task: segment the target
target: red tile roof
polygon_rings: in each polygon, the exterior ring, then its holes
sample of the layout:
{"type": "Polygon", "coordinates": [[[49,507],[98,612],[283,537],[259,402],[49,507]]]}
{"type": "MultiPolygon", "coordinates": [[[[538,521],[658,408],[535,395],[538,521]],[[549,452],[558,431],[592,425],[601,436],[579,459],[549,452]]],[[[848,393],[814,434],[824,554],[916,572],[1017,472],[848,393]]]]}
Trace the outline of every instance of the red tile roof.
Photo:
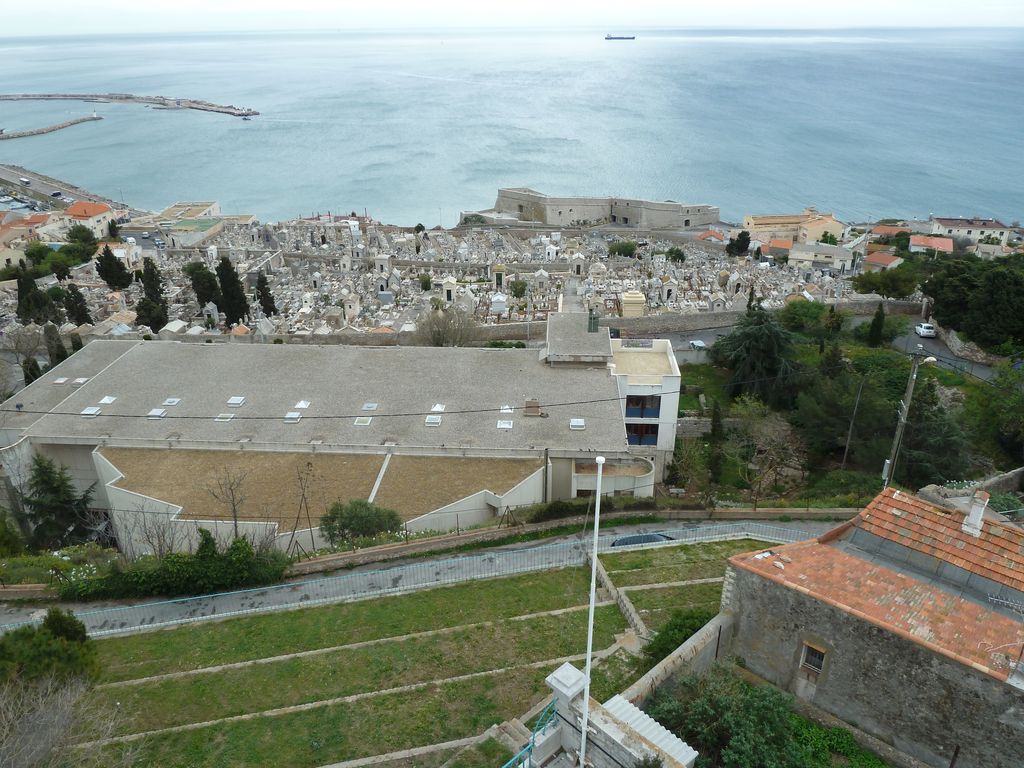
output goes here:
{"type": "Polygon", "coordinates": [[[938,251],[950,253],[953,251],[953,241],[949,238],[924,236],[925,235],[913,235],[910,240],[910,247],[917,246],[927,248],[932,248],[938,251]]]}
{"type": "Polygon", "coordinates": [[[788,250],[792,248],[793,243],[793,239],[772,239],[769,243],[769,248],[788,250]]]}
{"type": "Polygon", "coordinates": [[[723,241],[726,239],[723,233],[719,232],[715,230],[709,230],[698,235],[697,239],[702,240],[715,239],[723,241]]]}
{"type": "Polygon", "coordinates": [[[909,233],[912,231],[909,227],[889,225],[877,225],[871,230],[871,234],[878,235],[885,235],[890,236],[902,233],[909,233]]]}
{"type": "Polygon", "coordinates": [[[902,258],[888,252],[876,252],[870,253],[865,257],[864,262],[884,266],[889,266],[898,261],[902,261],[902,258]]]}
{"type": "Polygon", "coordinates": [[[1001,680],[1008,678],[1024,637],[1024,624],[1009,617],[905,574],[845,552],[818,540],[772,548],[773,556],[756,559],[753,554],[737,555],[729,560],[733,565],[816,599],[860,619],[1001,680]]]}
{"type": "Polygon", "coordinates": [[[106,204],[83,201],[77,201],[65,210],[66,215],[78,219],[88,219],[111,211],[112,209],[106,204]]]}
{"type": "Polygon", "coordinates": [[[940,507],[912,495],[889,488],[878,495],[852,522],[854,526],[928,555],[942,559],[976,574],[1024,592],[1024,529],[991,520],[983,520],[981,536],[975,537],[961,530],[965,513],[940,507]]]}

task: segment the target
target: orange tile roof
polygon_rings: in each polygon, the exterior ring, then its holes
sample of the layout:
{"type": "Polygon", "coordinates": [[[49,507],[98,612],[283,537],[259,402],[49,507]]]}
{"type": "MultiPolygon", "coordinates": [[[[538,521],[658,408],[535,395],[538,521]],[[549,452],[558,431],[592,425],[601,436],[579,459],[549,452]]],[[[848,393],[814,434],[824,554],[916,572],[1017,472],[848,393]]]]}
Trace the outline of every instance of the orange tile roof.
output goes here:
{"type": "Polygon", "coordinates": [[[20,220],[19,224],[26,226],[36,226],[44,224],[49,221],[50,215],[46,213],[37,213],[20,220]]]}
{"type": "Polygon", "coordinates": [[[791,249],[793,244],[793,239],[772,239],[769,243],[769,248],[775,248],[787,250],[791,249]]]}
{"type": "Polygon", "coordinates": [[[928,248],[932,248],[938,251],[951,253],[953,250],[953,241],[949,238],[924,236],[922,235],[913,235],[910,240],[910,245],[928,248]]]}
{"type": "Polygon", "coordinates": [[[871,230],[871,234],[878,235],[888,235],[890,236],[902,233],[911,233],[911,228],[905,226],[883,225],[877,225],[871,230]]]}
{"type": "Polygon", "coordinates": [[[943,560],[978,575],[1024,592],[1024,529],[987,519],[983,521],[981,533],[977,538],[961,531],[965,513],[937,506],[910,494],[889,489],[882,492],[851,522],[855,527],[923,553],[943,560]]]}
{"type": "Polygon", "coordinates": [[[885,252],[877,251],[868,254],[863,261],[867,263],[877,264],[883,266],[888,266],[898,261],[902,261],[902,258],[890,252],[885,252]]]}
{"type": "Polygon", "coordinates": [[[716,239],[725,240],[724,234],[715,230],[709,230],[700,234],[697,239],[702,240],[712,239],[716,239]]]}
{"type": "Polygon", "coordinates": [[[88,219],[111,211],[110,206],[100,203],[96,203],[85,201],[77,201],[65,210],[65,214],[76,219],[88,219]]]}
{"type": "Polygon", "coordinates": [[[860,619],[1001,680],[1007,680],[1024,637],[1024,623],[905,574],[838,549],[819,539],[772,548],[772,556],[756,559],[753,552],[729,558],[733,565],[816,599],[860,619]]]}

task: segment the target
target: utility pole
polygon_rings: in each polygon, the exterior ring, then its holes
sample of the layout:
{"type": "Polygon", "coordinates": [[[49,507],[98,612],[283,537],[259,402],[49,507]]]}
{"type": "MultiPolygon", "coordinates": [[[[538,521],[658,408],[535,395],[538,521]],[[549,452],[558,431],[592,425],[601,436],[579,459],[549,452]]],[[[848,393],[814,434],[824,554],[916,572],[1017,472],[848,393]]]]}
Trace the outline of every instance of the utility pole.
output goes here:
{"type": "Polygon", "coordinates": [[[936,358],[931,356],[925,357],[923,345],[918,344],[917,349],[913,354],[913,360],[912,367],[904,397],[901,403],[898,422],[891,449],[890,456],[883,466],[883,489],[887,488],[891,482],[910,408],[919,368],[922,363],[927,364],[936,362],[936,358]]]}
{"type": "Polygon", "coordinates": [[[587,644],[585,666],[585,680],[583,696],[583,713],[581,733],[581,743],[578,759],[578,764],[581,768],[585,766],[589,712],[594,617],[596,600],[596,574],[597,568],[603,469],[605,458],[599,455],[595,458],[597,469],[597,475],[595,497],[595,514],[594,521],[591,576],[587,633],[587,644]]]}
{"type": "Polygon", "coordinates": [[[866,376],[862,376],[858,390],[853,411],[852,413],[841,466],[841,470],[845,470],[845,466],[846,462],[856,416],[866,376]]]}

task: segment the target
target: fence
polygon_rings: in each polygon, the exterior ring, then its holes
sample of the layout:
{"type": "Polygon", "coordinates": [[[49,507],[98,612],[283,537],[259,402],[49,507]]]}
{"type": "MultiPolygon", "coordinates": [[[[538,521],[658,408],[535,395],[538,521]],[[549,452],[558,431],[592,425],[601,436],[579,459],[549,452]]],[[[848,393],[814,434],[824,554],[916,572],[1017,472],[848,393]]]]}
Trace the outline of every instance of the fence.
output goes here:
{"type": "MultiPolygon", "coordinates": [[[[580,565],[586,563],[592,540],[584,536],[569,542],[491,552],[386,568],[231,592],[74,612],[94,637],[127,633],[200,621],[362,599],[484,579],[580,565]]],[[[812,535],[800,531],[757,523],[743,522],[664,531],[673,541],[616,548],[615,552],[671,546],[678,543],[695,543],[744,538],[752,538],[777,543],[786,543],[807,539],[812,535]]],[[[0,625],[0,633],[40,622],[41,618],[0,625]]],[[[621,534],[599,537],[599,551],[606,553],[621,534]]]]}

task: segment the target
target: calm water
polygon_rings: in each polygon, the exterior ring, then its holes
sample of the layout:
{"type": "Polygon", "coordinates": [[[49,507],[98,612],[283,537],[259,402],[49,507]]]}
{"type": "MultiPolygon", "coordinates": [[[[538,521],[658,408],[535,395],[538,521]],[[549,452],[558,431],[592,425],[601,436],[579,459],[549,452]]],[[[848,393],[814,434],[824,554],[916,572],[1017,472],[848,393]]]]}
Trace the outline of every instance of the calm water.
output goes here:
{"type": "MultiPolygon", "coordinates": [[[[0,162],[14,162],[153,210],[180,199],[218,199],[226,212],[252,212],[265,221],[324,211],[363,210],[394,223],[454,224],[459,210],[488,207],[499,186],[529,186],[551,193],[632,195],[720,205],[726,218],[737,219],[745,212],[783,212],[814,204],[853,221],[888,215],[995,215],[1009,220],[1024,219],[1024,30],[722,33],[677,31],[641,32],[635,42],[605,42],[602,31],[559,33],[460,32],[157,36],[0,40],[0,92],[115,91],[199,98],[255,108],[263,114],[251,121],[189,111],[157,111],[138,105],[99,105],[105,120],[30,139],[0,142],[0,162]]],[[[93,106],[78,102],[0,103],[0,125],[14,131],[89,113],[93,106]]]]}

